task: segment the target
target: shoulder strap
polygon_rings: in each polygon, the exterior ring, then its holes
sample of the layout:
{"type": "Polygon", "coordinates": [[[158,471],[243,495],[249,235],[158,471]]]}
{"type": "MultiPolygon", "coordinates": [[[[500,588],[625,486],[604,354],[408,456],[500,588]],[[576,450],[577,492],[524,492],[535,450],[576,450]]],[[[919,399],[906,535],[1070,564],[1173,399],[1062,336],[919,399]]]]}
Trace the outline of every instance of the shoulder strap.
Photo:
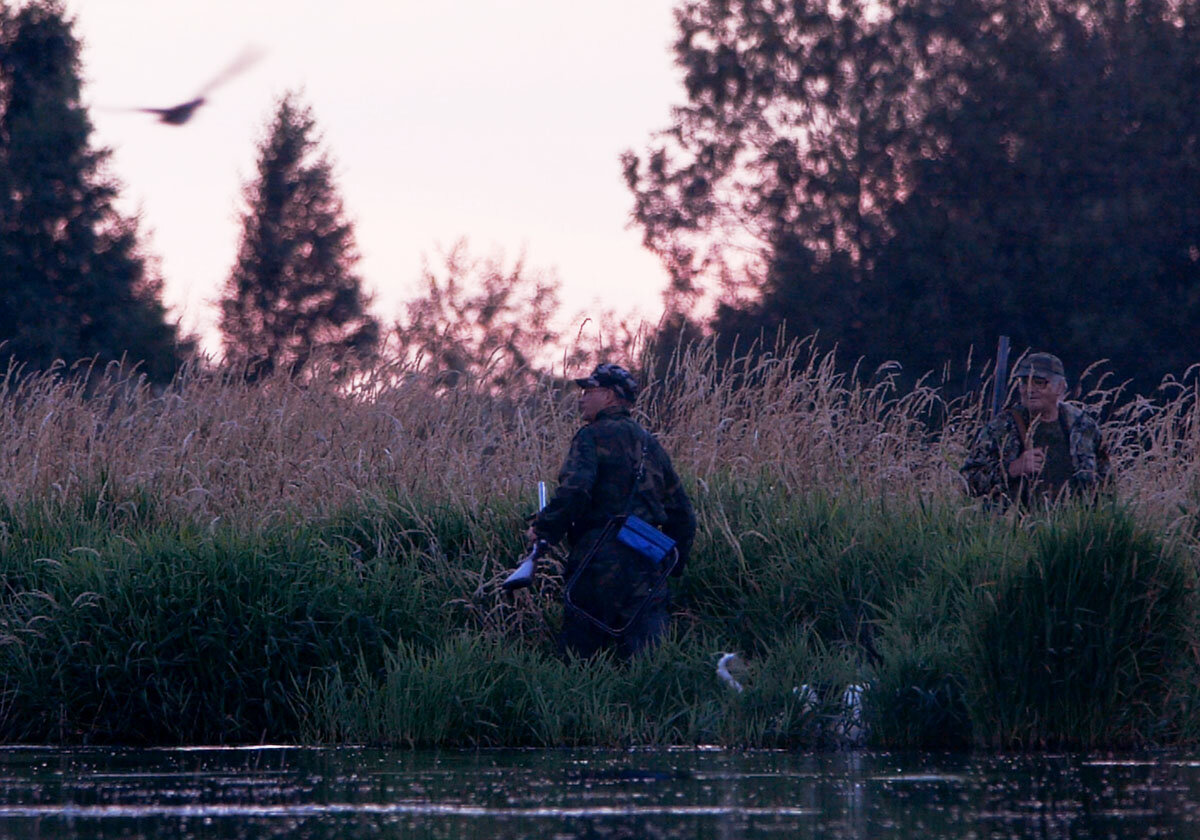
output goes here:
{"type": "Polygon", "coordinates": [[[649,433],[645,430],[639,427],[641,434],[641,438],[637,466],[625,507],[624,515],[628,515],[632,510],[634,498],[645,476],[646,467],[645,460],[649,433]]]}

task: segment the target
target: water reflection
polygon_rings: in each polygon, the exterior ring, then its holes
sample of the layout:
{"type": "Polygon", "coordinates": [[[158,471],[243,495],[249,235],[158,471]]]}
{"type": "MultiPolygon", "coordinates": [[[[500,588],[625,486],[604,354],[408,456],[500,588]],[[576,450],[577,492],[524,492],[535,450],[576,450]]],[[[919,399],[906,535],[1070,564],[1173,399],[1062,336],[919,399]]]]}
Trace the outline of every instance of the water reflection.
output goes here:
{"type": "Polygon", "coordinates": [[[451,838],[620,838],[911,837],[1050,838],[1195,836],[1200,760],[1193,754],[1168,753],[1125,757],[763,752],[735,753],[716,750],[409,752],[349,748],[329,749],[263,747],[248,749],[188,749],[143,751],[0,749],[0,836],[49,838],[170,837],[451,838]]]}

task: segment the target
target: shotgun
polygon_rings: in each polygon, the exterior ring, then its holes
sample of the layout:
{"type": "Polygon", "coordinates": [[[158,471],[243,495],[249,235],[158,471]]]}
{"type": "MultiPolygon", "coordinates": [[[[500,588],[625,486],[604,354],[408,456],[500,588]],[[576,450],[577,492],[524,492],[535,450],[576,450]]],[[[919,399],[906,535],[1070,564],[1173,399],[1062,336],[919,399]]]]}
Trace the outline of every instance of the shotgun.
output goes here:
{"type": "Polygon", "coordinates": [[[995,417],[1000,414],[1004,407],[1008,390],[1007,386],[1009,353],[1010,349],[1010,340],[1008,336],[1000,335],[998,343],[992,401],[991,417],[995,417]]]}
{"type": "MultiPolygon", "coordinates": [[[[511,592],[527,587],[532,584],[537,562],[549,549],[548,542],[539,539],[534,542],[526,556],[518,566],[505,580],[502,584],[503,591],[511,592]]],[[[539,481],[537,485],[538,501],[538,511],[543,510],[547,502],[545,481],[539,481]]]]}

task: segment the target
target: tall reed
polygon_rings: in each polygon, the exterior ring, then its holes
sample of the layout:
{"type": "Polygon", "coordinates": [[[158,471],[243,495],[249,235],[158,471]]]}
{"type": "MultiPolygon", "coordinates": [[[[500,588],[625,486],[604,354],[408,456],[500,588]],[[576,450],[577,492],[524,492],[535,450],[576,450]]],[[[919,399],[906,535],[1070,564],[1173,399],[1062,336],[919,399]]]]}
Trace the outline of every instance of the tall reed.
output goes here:
{"type": "MultiPolygon", "coordinates": [[[[1158,672],[1150,706],[1108,728],[1096,724],[1082,695],[1046,729],[1048,710],[1023,719],[986,688],[1004,681],[996,611],[1051,555],[1086,560],[1112,527],[987,514],[965,497],[957,469],[985,410],[980,397],[948,400],[930,380],[901,392],[891,369],[849,376],[803,341],[721,362],[708,342],[683,348],[661,381],[649,381],[638,412],[672,454],[696,504],[702,527],[689,571],[676,587],[676,639],[633,667],[561,662],[554,647],[560,579],[551,560],[534,592],[506,599],[498,584],[518,553],[536,479],[552,479],[578,421],[562,378],[548,378],[526,392],[497,394],[481,384],[444,391],[413,368],[382,366],[348,387],[327,376],[246,384],[194,368],[160,392],[118,367],[85,378],[7,375],[0,383],[0,735],[5,740],[232,741],[301,737],[420,744],[701,742],[771,745],[826,742],[843,685],[869,682],[866,707],[876,742],[898,746],[1129,741],[1135,731],[1157,740],[1200,735],[1186,683],[1195,663],[1180,655],[1158,672]],[[751,665],[745,694],[733,694],[711,672],[718,652],[737,649],[751,665]]],[[[1164,564],[1194,565],[1200,533],[1200,420],[1195,379],[1167,383],[1154,401],[1097,386],[1082,398],[1101,415],[1117,472],[1113,490],[1139,533],[1165,535],[1164,564]]],[[[1170,609],[1154,617],[1174,651],[1198,649],[1187,576],[1175,580],[1170,609]]],[[[1118,676],[1110,705],[1142,694],[1118,676]]],[[[1032,628],[1049,615],[1029,607],[1023,620],[1032,628]]]]}
{"type": "Polygon", "coordinates": [[[984,602],[971,626],[972,667],[969,705],[979,730],[1000,746],[1059,746],[1144,745],[1162,738],[1171,723],[1163,714],[1196,629],[1195,563],[1117,508],[1076,509],[1067,511],[1037,532],[1029,559],[1005,569],[994,588],[983,594],[984,602]]]}
{"type": "MultiPolygon", "coordinates": [[[[87,380],[53,375],[21,376],[12,368],[0,382],[0,500],[12,507],[27,501],[50,506],[98,493],[96,502],[122,504],[135,492],[152,498],[164,515],[208,523],[216,519],[251,527],[289,510],[320,516],[380,491],[434,496],[468,508],[498,498],[529,499],[536,479],[553,477],[576,423],[572,396],[556,377],[527,392],[496,395],[480,384],[441,390],[420,371],[384,364],[349,387],[319,374],[300,383],[281,377],[253,385],[192,369],[161,393],[116,366],[87,380]]],[[[650,381],[639,406],[647,425],[662,437],[678,465],[697,489],[721,473],[753,482],[766,477],[788,492],[812,488],[916,499],[961,499],[962,486],[956,471],[984,410],[982,399],[946,400],[928,381],[902,393],[886,368],[868,378],[839,373],[832,354],[820,355],[803,341],[721,363],[709,342],[683,348],[664,381],[650,381]]],[[[1195,517],[1200,495],[1200,405],[1194,376],[1186,385],[1169,380],[1156,401],[1099,387],[1082,398],[1105,416],[1104,430],[1113,450],[1119,496],[1169,523],[1195,517]]]]}

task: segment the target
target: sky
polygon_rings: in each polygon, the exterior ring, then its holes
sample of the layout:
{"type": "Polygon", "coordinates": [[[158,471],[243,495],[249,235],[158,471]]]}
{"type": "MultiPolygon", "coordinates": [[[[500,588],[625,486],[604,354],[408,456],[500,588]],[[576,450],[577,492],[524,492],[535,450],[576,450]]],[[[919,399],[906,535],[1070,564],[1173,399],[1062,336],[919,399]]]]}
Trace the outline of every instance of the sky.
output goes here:
{"type": "Polygon", "coordinates": [[[253,180],[258,145],[281,94],[296,90],[312,108],[362,257],[358,269],[380,320],[390,325],[418,289],[424,263],[437,268],[442,254],[462,238],[477,258],[501,257],[508,266],[523,254],[529,270],[552,272],[561,280],[564,313],[610,309],[657,320],[667,276],[658,259],[642,247],[640,230],[628,226],[633,199],[622,181],[619,155],[628,148],[641,153],[684,95],[669,51],[674,33],[671,0],[441,0],[342,0],[336,4],[309,0],[66,0],[83,46],[84,97],[95,127],[94,143],[112,150],[111,171],[123,185],[122,210],[140,215],[146,249],[158,258],[166,302],[185,330],[202,334],[207,348],[218,352],[215,305],[236,255],[245,184],[253,180]],[[188,124],[174,128],[128,108],[170,106],[191,98],[248,48],[262,52],[260,60],[216,89],[188,124]]]}

